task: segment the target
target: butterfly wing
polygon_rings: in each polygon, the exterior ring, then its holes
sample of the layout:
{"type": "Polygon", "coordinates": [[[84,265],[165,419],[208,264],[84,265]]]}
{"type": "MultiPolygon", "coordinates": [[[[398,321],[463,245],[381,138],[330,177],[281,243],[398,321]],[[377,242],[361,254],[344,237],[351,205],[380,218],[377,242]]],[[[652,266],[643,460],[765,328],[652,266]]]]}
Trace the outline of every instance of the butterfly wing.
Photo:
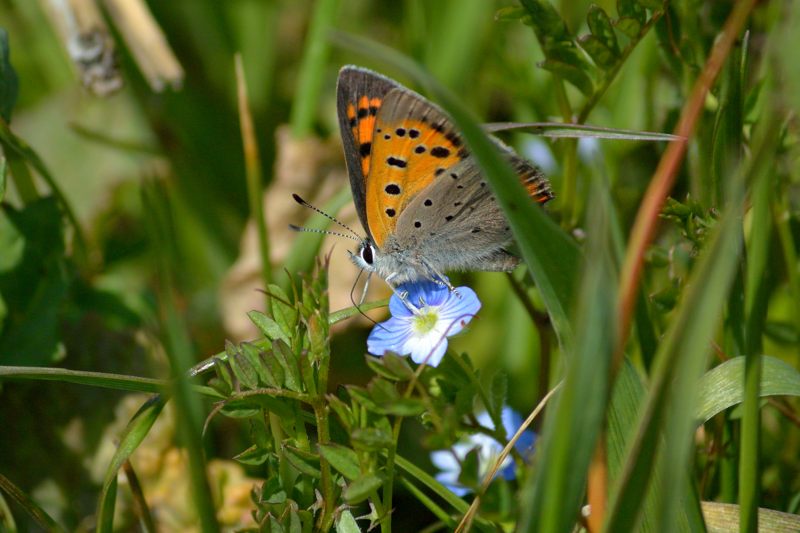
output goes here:
{"type": "Polygon", "coordinates": [[[436,106],[419,95],[405,88],[396,88],[387,93],[377,114],[371,149],[371,159],[366,185],[366,216],[372,237],[378,247],[382,247],[387,237],[394,232],[398,220],[406,206],[423,190],[429,186],[450,168],[469,156],[461,138],[446,115],[436,106]]]}
{"type": "Polygon", "coordinates": [[[374,72],[354,66],[345,66],[340,71],[337,84],[337,112],[354,202],[363,227],[369,233],[366,208],[366,181],[369,173],[371,148],[377,114],[387,93],[400,86],[395,82],[374,72]]]}
{"type": "MultiPolygon", "coordinates": [[[[431,273],[459,270],[505,271],[513,269],[519,260],[504,250],[512,240],[512,234],[506,218],[491,192],[475,159],[470,155],[451,168],[410,202],[398,219],[395,236],[398,247],[404,249],[410,247],[415,249],[413,261],[431,273]]],[[[543,203],[552,198],[548,183],[538,168],[516,155],[508,148],[498,142],[515,171],[534,200],[543,203]]]]}

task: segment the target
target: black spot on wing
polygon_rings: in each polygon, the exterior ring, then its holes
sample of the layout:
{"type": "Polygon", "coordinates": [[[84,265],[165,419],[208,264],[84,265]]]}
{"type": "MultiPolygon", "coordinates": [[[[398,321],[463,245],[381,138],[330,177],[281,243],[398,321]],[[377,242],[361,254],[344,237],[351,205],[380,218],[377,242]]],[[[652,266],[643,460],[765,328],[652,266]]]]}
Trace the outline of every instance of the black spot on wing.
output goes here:
{"type": "Polygon", "coordinates": [[[365,142],[359,146],[359,152],[362,158],[364,157],[368,157],[370,155],[371,151],[371,142],[365,142]]]}
{"type": "Polygon", "coordinates": [[[392,195],[398,195],[401,193],[401,189],[397,184],[391,183],[392,184],[388,184],[385,188],[385,192],[392,195]]]}
{"type": "Polygon", "coordinates": [[[387,164],[391,166],[394,166],[400,168],[404,168],[407,166],[407,162],[405,160],[391,156],[387,158],[387,164]]]}
{"type": "Polygon", "coordinates": [[[447,158],[450,154],[450,150],[442,146],[438,146],[431,149],[430,152],[431,155],[438,158],[447,158]]]}

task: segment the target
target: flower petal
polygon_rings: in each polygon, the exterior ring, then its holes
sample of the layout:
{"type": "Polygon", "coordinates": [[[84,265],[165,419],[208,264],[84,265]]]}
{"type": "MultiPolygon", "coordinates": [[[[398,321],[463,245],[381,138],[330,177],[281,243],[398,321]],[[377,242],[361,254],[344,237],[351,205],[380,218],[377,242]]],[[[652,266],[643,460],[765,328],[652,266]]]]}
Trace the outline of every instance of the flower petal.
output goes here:
{"type": "Polygon", "coordinates": [[[406,341],[405,348],[410,352],[412,360],[419,365],[425,362],[428,366],[436,367],[441,361],[446,351],[448,344],[447,338],[443,335],[438,333],[436,329],[421,337],[411,337],[406,341]]]}
{"type": "Polygon", "coordinates": [[[392,351],[401,354],[406,354],[404,347],[413,333],[410,322],[406,319],[392,317],[387,321],[377,324],[370,333],[367,340],[367,347],[370,354],[377,355],[383,355],[388,351],[392,351]]]}
{"type": "Polygon", "coordinates": [[[444,324],[448,336],[454,335],[462,330],[471,320],[481,307],[481,303],[474,291],[468,287],[458,287],[458,295],[450,293],[448,300],[439,308],[440,321],[444,324]]]}
{"type": "Polygon", "coordinates": [[[400,286],[399,289],[408,293],[407,299],[411,304],[420,309],[424,306],[419,303],[421,298],[425,306],[439,306],[445,302],[450,292],[447,287],[428,280],[411,283],[407,283],[400,286]]]}

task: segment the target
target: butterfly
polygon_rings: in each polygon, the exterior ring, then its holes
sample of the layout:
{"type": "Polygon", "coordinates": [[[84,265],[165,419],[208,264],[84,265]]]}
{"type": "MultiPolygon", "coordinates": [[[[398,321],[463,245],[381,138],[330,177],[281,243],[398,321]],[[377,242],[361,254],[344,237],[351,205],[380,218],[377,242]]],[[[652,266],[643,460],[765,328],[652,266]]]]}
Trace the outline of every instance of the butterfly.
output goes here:
{"type": "MultiPolygon", "coordinates": [[[[378,73],[355,66],[345,66],[340,70],[337,86],[337,111],[353,198],[358,215],[367,235],[351,258],[359,268],[382,277],[392,288],[406,282],[432,280],[451,287],[444,273],[450,271],[511,271],[520,261],[507,250],[513,239],[507,219],[492,194],[481,169],[448,116],[440,108],[417,93],[378,73]]],[[[507,146],[494,139],[516,172],[533,201],[544,203],[553,198],[548,182],[537,167],[517,155],[507,146]]]]}

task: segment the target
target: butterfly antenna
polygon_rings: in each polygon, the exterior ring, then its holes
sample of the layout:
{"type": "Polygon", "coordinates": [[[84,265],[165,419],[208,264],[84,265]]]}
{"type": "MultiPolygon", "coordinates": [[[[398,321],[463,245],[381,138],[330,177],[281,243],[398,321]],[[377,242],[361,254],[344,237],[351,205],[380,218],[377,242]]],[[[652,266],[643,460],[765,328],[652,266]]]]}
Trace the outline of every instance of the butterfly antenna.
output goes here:
{"type": "Polygon", "coordinates": [[[359,313],[374,324],[379,325],[376,321],[364,313],[361,309],[360,304],[356,303],[354,296],[354,292],[360,278],[364,271],[363,269],[359,269],[359,273],[356,279],[351,287],[350,295],[350,299],[353,306],[357,309],[359,313]]]}
{"type": "Polygon", "coordinates": [[[347,238],[353,240],[360,243],[363,242],[363,239],[358,239],[350,235],[338,232],[332,231],[313,228],[307,228],[298,226],[293,224],[289,224],[289,228],[294,231],[301,232],[318,233],[335,236],[347,238]]]}
{"type": "Polygon", "coordinates": [[[316,212],[320,214],[339,225],[347,230],[355,236],[359,242],[365,240],[359,236],[356,232],[333,216],[310,204],[297,194],[293,193],[292,195],[295,201],[299,204],[316,212]]]}

